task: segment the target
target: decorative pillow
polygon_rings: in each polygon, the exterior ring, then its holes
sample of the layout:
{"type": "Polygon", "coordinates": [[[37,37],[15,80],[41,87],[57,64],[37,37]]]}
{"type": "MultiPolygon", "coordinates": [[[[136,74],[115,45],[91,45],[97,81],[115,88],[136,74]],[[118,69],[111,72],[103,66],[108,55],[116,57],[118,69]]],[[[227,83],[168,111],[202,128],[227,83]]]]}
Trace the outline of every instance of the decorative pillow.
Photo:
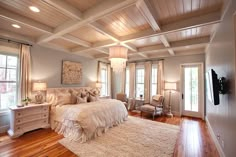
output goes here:
{"type": "Polygon", "coordinates": [[[57,93],[57,98],[56,96],[57,100],[57,105],[63,106],[61,105],[71,104],[71,94],[69,93],[57,93]]]}
{"type": "Polygon", "coordinates": [[[91,102],[98,101],[98,100],[97,96],[94,96],[90,94],[88,100],[88,102],[91,102]]]}
{"type": "Polygon", "coordinates": [[[81,94],[82,99],[83,97],[87,97],[89,93],[86,91],[82,91],[81,94]]]}
{"type": "Polygon", "coordinates": [[[83,98],[79,96],[77,96],[77,104],[86,103],[87,103],[87,97],[83,97],[83,98]]]}
{"type": "Polygon", "coordinates": [[[81,97],[81,93],[80,92],[71,90],[70,92],[71,94],[71,104],[76,104],[77,102],[77,97],[81,97]]]}

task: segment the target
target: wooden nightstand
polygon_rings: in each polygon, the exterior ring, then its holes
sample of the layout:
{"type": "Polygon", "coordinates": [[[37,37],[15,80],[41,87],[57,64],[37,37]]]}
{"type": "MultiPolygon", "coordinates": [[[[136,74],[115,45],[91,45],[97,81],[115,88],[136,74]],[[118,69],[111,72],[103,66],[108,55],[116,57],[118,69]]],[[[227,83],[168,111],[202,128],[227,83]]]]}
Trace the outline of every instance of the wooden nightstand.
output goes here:
{"type": "Polygon", "coordinates": [[[10,128],[8,131],[9,136],[13,138],[19,137],[20,136],[26,132],[34,130],[40,128],[46,128],[50,127],[49,120],[49,108],[50,104],[46,103],[42,103],[44,104],[29,104],[28,106],[20,107],[15,106],[11,107],[9,107],[10,111],[10,128]]]}

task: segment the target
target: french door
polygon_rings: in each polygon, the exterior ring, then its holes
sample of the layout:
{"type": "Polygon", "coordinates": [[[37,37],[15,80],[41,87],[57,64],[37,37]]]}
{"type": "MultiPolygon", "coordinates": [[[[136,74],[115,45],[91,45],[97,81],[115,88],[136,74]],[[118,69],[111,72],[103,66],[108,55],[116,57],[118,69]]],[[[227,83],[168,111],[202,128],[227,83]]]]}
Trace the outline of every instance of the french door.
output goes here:
{"type": "Polygon", "coordinates": [[[193,64],[185,64],[181,65],[181,87],[182,99],[181,101],[182,115],[188,116],[201,118],[204,119],[204,86],[203,67],[203,63],[195,63],[193,64]]]}

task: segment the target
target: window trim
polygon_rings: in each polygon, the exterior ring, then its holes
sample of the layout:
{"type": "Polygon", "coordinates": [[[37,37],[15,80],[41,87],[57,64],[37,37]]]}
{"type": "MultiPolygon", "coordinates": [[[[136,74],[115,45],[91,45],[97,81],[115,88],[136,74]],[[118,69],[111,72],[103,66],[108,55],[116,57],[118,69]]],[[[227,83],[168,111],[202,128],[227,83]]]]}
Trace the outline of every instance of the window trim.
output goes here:
{"type": "Polygon", "coordinates": [[[137,98],[140,96],[138,95],[137,94],[137,86],[138,84],[142,84],[143,86],[143,99],[145,95],[145,81],[142,83],[138,83],[137,79],[138,77],[137,76],[138,72],[136,72],[140,69],[142,69],[144,71],[143,80],[145,77],[145,70],[144,66],[138,66],[140,67],[136,67],[135,72],[136,70],[135,77],[135,97],[137,98]]]}
{"type": "MultiPolygon", "coordinates": [[[[18,101],[19,93],[20,95],[19,90],[19,75],[20,77],[19,70],[20,68],[19,55],[15,54],[11,54],[4,52],[0,52],[0,55],[11,56],[16,57],[17,59],[16,74],[16,81],[0,81],[0,83],[16,83],[16,104],[14,105],[17,105],[18,101]]],[[[0,115],[3,115],[8,114],[9,109],[7,108],[2,109],[0,105],[0,115]]],[[[13,68],[7,68],[7,58],[6,60],[6,67],[2,69],[8,70],[6,69],[15,69],[13,68]]],[[[7,71],[5,74],[5,77],[7,77],[6,74],[7,76],[7,71]]]]}

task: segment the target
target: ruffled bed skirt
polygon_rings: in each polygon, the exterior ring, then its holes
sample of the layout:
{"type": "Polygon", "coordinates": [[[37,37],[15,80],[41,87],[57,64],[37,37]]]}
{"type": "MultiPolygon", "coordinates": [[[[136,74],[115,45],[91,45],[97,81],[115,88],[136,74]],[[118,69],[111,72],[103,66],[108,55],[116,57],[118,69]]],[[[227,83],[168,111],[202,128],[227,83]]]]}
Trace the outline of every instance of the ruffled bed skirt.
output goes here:
{"type": "Polygon", "coordinates": [[[89,140],[100,136],[108,130],[108,129],[118,125],[123,122],[127,120],[127,117],[124,118],[119,121],[113,122],[113,124],[111,124],[106,127],[98,127],[94,133],[89,133],[91,134],[87,135],[85,133],[78,123],[79,122],[68,120],[64,120],[64,122],[62,122],[54,121],[52,127],[53,125],[52,129],[59,134],[61,134],[68,139],[72,141],[76,141],[82,143],[83,143],[89,140]]]}

